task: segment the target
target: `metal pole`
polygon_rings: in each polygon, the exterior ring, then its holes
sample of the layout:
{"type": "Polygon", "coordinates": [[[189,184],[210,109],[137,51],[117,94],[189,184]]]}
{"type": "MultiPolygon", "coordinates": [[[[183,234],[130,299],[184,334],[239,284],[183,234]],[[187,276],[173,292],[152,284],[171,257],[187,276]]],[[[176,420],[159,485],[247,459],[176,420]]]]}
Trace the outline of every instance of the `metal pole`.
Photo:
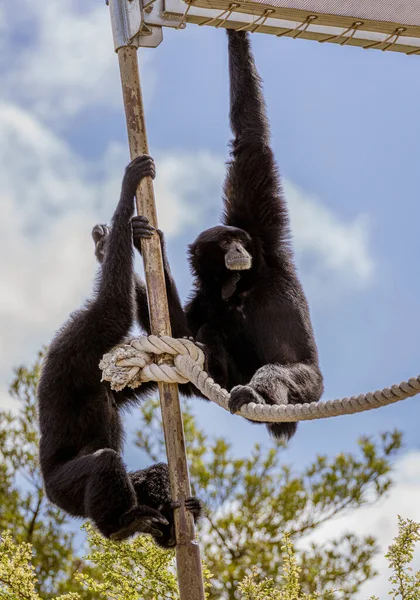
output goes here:
{"type": "MultiPolygon", "coordinates": [[[[184,502],[191,494],[182,418],[177,385],[160,383],[159,387],[163,424],[173,500],[181,502],[181,508],[175,509],[176,549],[177,573],[181,600],[205,600],[199,545],[195,540],[195,529],[192,516],[185,508],[184,502]]],[[[149,154],[143,105],[138,68],[137,51],[136,46],[128,45],[117,49],[120,71],[131,159],[143,154],[149,154]]],[[[160,243],[158,236],[154,235],[151,239],[142,241],[142,248],[148,297],[152,333],[156,335],[171,335],[170,323],[160,243]]],[[[147,217],[152,225],[157,227],[157,219],[152,178],[145,178],[141,183],[137,191],[137,213],[147,217]]]]}

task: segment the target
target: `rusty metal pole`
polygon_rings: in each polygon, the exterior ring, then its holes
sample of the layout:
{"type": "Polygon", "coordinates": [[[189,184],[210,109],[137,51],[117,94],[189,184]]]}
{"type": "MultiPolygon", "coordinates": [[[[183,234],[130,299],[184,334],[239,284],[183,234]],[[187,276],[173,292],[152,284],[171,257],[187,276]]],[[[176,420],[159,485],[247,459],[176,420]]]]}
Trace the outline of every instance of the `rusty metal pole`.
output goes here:
{"type": "MultiPolygon", "coordinates": [[[[173,500],[181,503],[180,508],[174,511],[177,546],[176,550],[177,572],[181,600],[205,600],[204,589],[199,546],[195,540],[195,528],[191,513],[185,509],[185,499],[191,496],[191,491],[186,453],[182,418],[177,385],[160,383],[159,387],[163,424],[173,500]]],[[[124,4],[127,0],[109,0],[115,45],[118,56],[131,160],[142,154],[149,154],[137,56],[137,45],[128,41],[123,29],[131,16],[129,11],[136,11],[136,6],[132,0],[128,0],[132,4],[124,4]]],[[[152,333],[156,335],[171,335],[171,331],[160,242],[156,233],[150,240],[142,240],[142,251],[147,289],[152,333]]],[[[152,178],[142,179],[136,195],[138,213],[147,217],[152,225],[157,227],[157,218],[152,178]]]]}

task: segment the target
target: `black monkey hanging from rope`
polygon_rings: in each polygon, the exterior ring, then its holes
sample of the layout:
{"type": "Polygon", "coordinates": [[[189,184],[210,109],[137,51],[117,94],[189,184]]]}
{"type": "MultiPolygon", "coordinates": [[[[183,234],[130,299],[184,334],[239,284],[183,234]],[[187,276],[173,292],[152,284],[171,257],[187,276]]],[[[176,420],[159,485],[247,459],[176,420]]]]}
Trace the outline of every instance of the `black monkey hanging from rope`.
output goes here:
{"type": "Polygon", "coordinates": [[[293,434],[297,421],[325,418],[370,410],[409,398],[420,392],[420,376],[391,387],[348,398],[317,402],[322,391],[322,378],[318,368],[317,355],[306,301],[294,270],[288,238],[287,208],[283,198],[269,142],[269,134],[260,84],[246,34],[228,30],[230,53],[231,94],[231,121],[235,138],[232,144],[233,159],[229,167],[226,188],[224,225],[203,232],[190,248],[191,261],[196,280],[192,299],[187,306],[188,322],[198,341],[205,342],[207,358],[205,373],[203,352],[188,341],[153,337],[133,340],[132,344],[120,346],[104,357],[101,364],[104,379],[110,382],[113,389],[123,389],[126,385],[136,387],[146,381],[179,382],[183,392],[197,393],[256,422],[269,422],[274,435],[293,434]],[[174,365],[154,363],[158,354],[174,356],[174,365]],[[262,364],[264,358],[277,364],[262,364]]]}
{"type": "MultiPolygon", "coordinates": [[[[227,30],[229,49],[230,97],[230,121],[234,137],[231,146],[231,159],[226,176],[223,225],[203,231],[190,247],[190,261],[195,280],[192,296],[186,307],[188,324],[196,341],[205,345],[206,369],[215,381],[230,392],[229,408],[234,413],[250,402],[270,405],[318,401],[323,391],[322,376],[319,369],[317,352],[306,299],[295,270],[289,239],[288,211],[281,187],[274,157],[269,144],[269,127],[259,78],[251,51],[249,33],[227,30]]],[[[272,435],[291,437],[297,428],[295,423],[268,424],[272,435]]]]}

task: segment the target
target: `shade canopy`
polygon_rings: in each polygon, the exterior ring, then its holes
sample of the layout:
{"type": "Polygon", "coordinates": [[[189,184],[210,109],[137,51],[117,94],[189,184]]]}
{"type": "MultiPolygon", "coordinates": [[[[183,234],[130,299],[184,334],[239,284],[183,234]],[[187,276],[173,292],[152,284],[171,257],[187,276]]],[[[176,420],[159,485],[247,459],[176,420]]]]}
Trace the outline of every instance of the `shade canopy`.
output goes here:
{"type": "Polygon", "coordinates": [[[322,42],[358,46],[368,49],[401,52],[411,55],[420,55],[420,0],[237,0],[162,0],[162,19],[181,19],[186,22],[216,27],[241,28],[275,35],[316,40],[322,42]]]}

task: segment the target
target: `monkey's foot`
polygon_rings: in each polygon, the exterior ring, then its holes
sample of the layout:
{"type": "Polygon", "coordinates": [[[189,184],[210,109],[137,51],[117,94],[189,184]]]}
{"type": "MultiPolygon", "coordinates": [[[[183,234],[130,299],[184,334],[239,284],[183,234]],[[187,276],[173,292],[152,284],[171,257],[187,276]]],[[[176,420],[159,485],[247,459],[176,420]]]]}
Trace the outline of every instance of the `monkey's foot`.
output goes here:
{"type": "Polygon", "coordinates": [[[122,516],[120,521],[122,526],[119,530],[111,534],[110,538],[115,541],[125,540],[136,533],[150,534],[156,537],[159,537],[163,535],[161,530],[159,529],[159,525],[167,526],[169,523],[167,519],[159,512],[147,506],[140,505],[129,511],[122,516]]]}
{"type": "MultiPolygon", "coordinates": [[[[190,511],[193,515],[195,523],[200,518],[202,511],[203,507],[202,503],[198,498],[194,497],[190,497],[185,500],[185,505],[186,509],[190,511]]],[[[172,509],[178,508],[181,506],[181,502],[175,501],[170,504],[172,509]]]]}
{"type": "Polygon", "coordinates": [[[93,227],[92,232],[92,237],[96,245],[100,240],[109,235],[110,231],[110,227],[106,224],[98,224],[93,227]]]}
{"type": "Polygon", "coordinates": [[[92,232],[92,237],[95,244],[95,254],[99,262],[102,264],[105,253],[105,248],[106,242],[110,232],[110,227],[105,224],[98,224],[93,227],[92,232]]]}
{"type": "Polygon", "coordinates": [[[194,497],[191,497],[186,499],[185,504],[186,507],[193,515],[195,523],[200,517],[202,513],[203,507],[202,503],[198,498],[194,497]]]}

